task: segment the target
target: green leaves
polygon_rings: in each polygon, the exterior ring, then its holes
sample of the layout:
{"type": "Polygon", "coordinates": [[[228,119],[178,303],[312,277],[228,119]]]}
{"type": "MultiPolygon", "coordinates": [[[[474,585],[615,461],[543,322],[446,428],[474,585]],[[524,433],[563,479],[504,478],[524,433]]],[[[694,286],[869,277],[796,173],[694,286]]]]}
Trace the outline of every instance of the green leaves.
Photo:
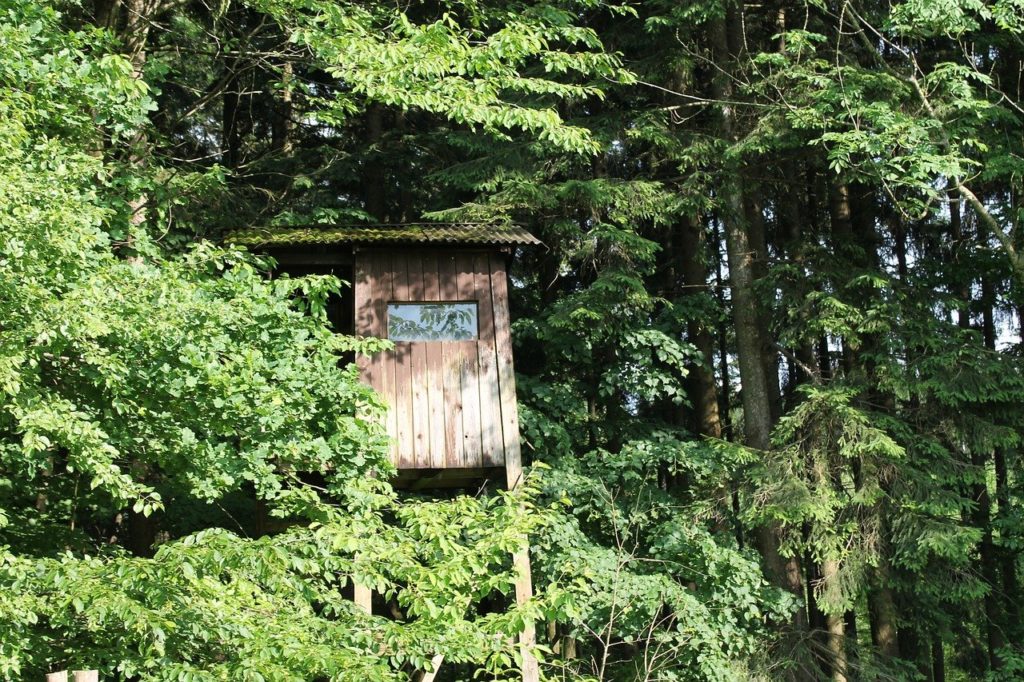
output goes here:
{"type": "MultiPolygon", "coordinates": [[[[510,558],[548,518],[532,501],[532,480],[515,493],[431,503],[402,503],[383,481],[390,473],[378,399],[343,356],[380,350],[389,342],[336,335],[327,328],[326,299],[345,285],[332,277],[266,279],[267,262],[202,240],[179,252],[166,249],[131,217],[139,193],[155,187],[150,171],[130,162],[124,139],[139,132],[150,106],[145,87],[122,57],[79,49],[83,36],[61,33],[54,11],[16,3],[0,20],[0,74],[0,235],[0,608],[0,677],[38,676],[53,668],[87,664],[112,677],[191,680],[403,680],[441,653],[448,665],[471,664],[499,678],[516,664],[515,633],[541,617],[545,599],[477,615],[485,599],[514,591],[510,558]],[[345,591],[353,580],[373,586],[402,617],[371,617],[356,609],[345,591]],[[104,158],[94,152],[101,141],[112,149],[104,158]]],[[[154,189],[148,215],[155,220],[177,204],[154,189]]],[[[401,34],[417,45],[439,38],[408,24],[401,34]]]]}
{"type": "Polygon", "coordinates": [[[415,23],[405,13],[380,7],[370,9],[352,3],[265,1],[251,3],[291,29],[290,40],[309,49],[333,76],[346,83],[352,92],[320,100],[324,120],[341,121],[354,110],[354,96],[395,107],[431,112],[502,138],[512,129],[527,132],[559,149],[576,153],[588,153],[598,148],[587,130],[566,124],[552,105],[559,100],[600,97],[603,91],[588,83],[575,83],[529,73],[539,67],[541,73],[589,78],[615,76],[621,72],[618,59],[601,51],[595,32],[573,26],[569,13],[558,11],[516,14],[504,20],[478,15],[472,28],[464,28],[455,14],[446,14],[434,21],[415,23]]]}
{"type": "Polygon", "coordinates": [[[320,677],[390,681],[407,679],[409,667],[422,668],[434,655],[443,654],[447,666],[471,661],[500,676],[515,665],[515,635],[524,620],[536,620],[544,602],[478,617],[475,605],[494,590],[509,593],[513,579],[507,559],[546,518],[530,504],[528,485],[525,494],[480,500],[461,498],[449,502],[405,504],[390,500],[378,507],[323,508],[327,521],[309,526],[297,525],[279,535],[253,540],[214,528],[161,546],[152,560],[116,555],[99,558],[65,556],[46,560],[9,557],[0,567],[0,582],[23,597],[17,606],[44,620],[39,628],[7,609],[15,606],[0,598],[0,649],[11,657],[0,662],[6,674],[16,669],[39,670],[81,658],[108,675],[123,674],[148,679],[274,679],[303,680],[320,677]],[[393,600],[401,619],[364,615],[343,592],[352,577],[393,600]],[[382,520],[397,513],[398,523],[382,520]]]}

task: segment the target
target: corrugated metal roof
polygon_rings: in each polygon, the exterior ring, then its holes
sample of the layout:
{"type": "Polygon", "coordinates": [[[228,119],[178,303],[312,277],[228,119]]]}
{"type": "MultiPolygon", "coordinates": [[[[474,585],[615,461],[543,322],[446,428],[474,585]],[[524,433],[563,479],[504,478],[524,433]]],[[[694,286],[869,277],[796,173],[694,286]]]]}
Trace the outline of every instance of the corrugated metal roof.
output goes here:
{"type": "Polygon", "coordinates": [[[406,223],[382,225],[320,225],[301,227],[281,227],[253,228],[235,231],[226,236],[225,241],[239,245],[264,247],[302,245],[360,244],[401,243],[442,244],[509,245],[536,245],[542,243],[522,227],[511,225],[499,225],[480,223],[406,223]]]}

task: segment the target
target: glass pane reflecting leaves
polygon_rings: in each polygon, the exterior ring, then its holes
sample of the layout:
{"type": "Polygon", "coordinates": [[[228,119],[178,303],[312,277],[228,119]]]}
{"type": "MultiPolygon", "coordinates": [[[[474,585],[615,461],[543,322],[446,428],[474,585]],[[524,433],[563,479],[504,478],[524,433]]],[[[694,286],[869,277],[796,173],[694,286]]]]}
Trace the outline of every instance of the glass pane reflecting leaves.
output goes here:
{"type": "Polygon", "coordinates": [[[455,341],[476,339],[478,334],[477,305],[474,301],[466,303],[389,303],[388,308],[388,338],[393,341],[455,341]]]}

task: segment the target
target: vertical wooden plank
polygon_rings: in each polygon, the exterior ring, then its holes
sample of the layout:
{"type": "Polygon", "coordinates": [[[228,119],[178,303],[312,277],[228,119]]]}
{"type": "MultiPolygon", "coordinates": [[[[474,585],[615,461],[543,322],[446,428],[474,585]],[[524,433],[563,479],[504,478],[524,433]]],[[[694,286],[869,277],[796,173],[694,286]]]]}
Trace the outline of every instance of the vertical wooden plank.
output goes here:
{"type": "MultiPolygon", "coordinates": [[[[356,335],[372,336],[372,306],[374,282],[371,272],[373,263],[371,258],[366,254],[357,252],[355,256],[354,269],[354,287],[355,331],[356,335]]],[[[361,381],[373,387],[373,357],[360,353],[356,358],[356,363],[359,369],[361,381]]]]}
{"type": "Polygon", "coordinates": [[[422,676],[417,682],[434,682],[435,679],[440,667],[445,657],[441,654],[437,654],[431,658],[431,668],[429,672],[424,672],[422,676]]]}
{"type": "MultiPolygon", "coordinates": [[[[354,315],[355,331],[358,335],[386,338],[387,302],[393,298],[391,254],[377,250],[362,250],[356,253],[354,273],[354,315]]],[[[398,464],[398,438],[395,380],[396,355],[392,352],[381,352],[371,356],[361,355],[356,358],[362,380],[378,392],[388,406],[384,419],[384,424],[390,439],[389,454],[393,463],[398,464]]]]}
{"type": "MultiPolygon", "coordinates": [[[[463,412],[461,379],[462,369],[462,362],[460,350],[461,342],[442,341],[442,388],[444,396],[445,428],[445,465],[449,468],[458,468],[463,466],[462,452],[463,448],[463,412]]],[[[440,255],[438,261],[440,295],[441,300],[456,301],[459,297],[455,254],[445,253],[440,255]]]]}
{"type": "MultiPolygon", "coordinates": [[[[429,467],[434,468],[444,468],[446,464],[446,439],[445,398],[443,384],[443,373],[442,342],[430,342],[425,344],[426,356],[426,377],[427,399],[429,411],[429,467]]],[[[442,301],[440,286],[439,261],[437,252],[424,252],[422,257],[424,290],[423,295],[425,301],[442,301]]]]}
{"type": "MultiPolygon", "coordinates": [[[[463,422],[463,432],[462,459],[464,467],[479,467],[483,465],[481,450],[479,367],[477,348],[478,341],[466,341],[458,344],[462,360],[461,382],[462,388],[463,422]]],[[[468,253],[458,253],[456,257],[457,280],[459,300],[476,300],[475,279],[473,275],[473,255],[468,253]]]]}
{"type": "Polygon", "coordinates": [[[489,258],[490,266],[492,298],[502,420],[502,434],[504,445],[506,476],[509,489],[515,487],[522,476],[522,470],[515,383],[511,342],[507,284],[505,263],[503,257],[497,253],[492,253],[489,258]]]}
{"type": "MultiPolygon", "coordinates": [[[[390,295],[390,265],[377,251],[356,251],[353,275],[354,297],[354,329],[356,334],[371,337],[381,337],[385,335],[386,298],[390,295]],[[382,286],[386,287],[387,291],[382,291],[382,286]]],[[[389,456],[392,462],[396,462],[395,430],[392,425],[394,396],[391,387],[393,375],[393,354],[381,352],[371,355],[359,354],[355,361],[359,368],[361,380],[375,390],[387,404],[387,411],[382,415],[389,438],[389,456]]]]}
{"type": "MultiPolygon", "coordinates": [[[[386,426],[390,441],[389,451],[391,460],[397,467],[399,462],[396,379],[397,356],[394,351],[383,351],[378,354],[380,364],[381,382],[381,393],[387,403],[386,426]]],[[[388,252],[374,251],[373,256],[376,275],[372,294],[376,317],[372,332],[378,338],[387,338],[387,303],[394,299],[393,286],[393,276],[391,256],[388,252]]]]}
{"type": "Polygon", "coordinates": [[[493,306],[491,292],[489,260],[487,253],[477,253],[473,259],[473,269],[475,297],[478,302],[479,330],[478,351],[481,445],[482,465],[487,466],[502,466],[504,462],[504,447],[502,431],[501,406],[493,316],[493,306]]]}
{"type": "Polygon", "coordinates": [[[359,583],[353,582],[353,600],[358,608],[368,614],[372,614],[372,589],[359,583]]]}
{"type": "Polygon", "coordinates": [[[46,682],[68,682],[68,674],[66,670],[62,671],[51,673],[46,674],[46,682]]]}
{"type": "Polygon", "coordinates": [[[73,673],[73,682],[99,682],[98,670],[75,670],[73,673]]]}
{"type": "MultiPolygon", "coordinates": [[[[426,342],[412,342],[410,350],[412,393],[413,443],[413,455],[415,462],[415,468],[428,468],[430,464],[430,432],[429,416],[430,408],[428,400],[427,379],[426,342]]],[[[424,301],[423,257],[421,253],[408,253],[407,258],[409,293],[409,300],[419,302],[424,301]]]]}
{"type": "MultiPolygon", "coordinates": [[[[539,664],[532,652],[536,642],[536,635],[535,624],[531,621],[525,621],[523,630],[519,634],[519,639],[521,659],[521,670],[523,682],[539,682],[539,664]]],[[[513,567],[516,573],[515,588],[517,604],[522,605],[533,597],[530,559],[528,549],[524,549],[513,554],[513,567]]]]}
{"type": "MultiPolygon", "coordinates": [[[[382,301],[381,290],[382,279],[388,271],[388,264],[382,260],[379,253],[366,254],[366,268],[369,279],[369,299],[366,305],[366,318],[364,324],[367,331],[366,335],[380,338],[386,334],[383,323],[386,313],[386,302],[382,301]]],[[[369,365],[370,379],[369,383],[374,389],[387,400],[384,376],[388,369],[387,360],[382,353],[377,353],[371,357],[369,365]]]]}
{"type": "MultiPolygon", "coordinates": [[[[412,402],[411,342],[395,342],[395,394],[396,428],[398,455],[398,467],[404,469],[415,468],[414,430],[412,402]]],[[[392,253],[393,293],[395,300],[404,301],[409,300],[409,282],[407,257],[405,253],[398,251],[392,253]]]]}
{"type": "Polygon", "coordinates": [[[384,339],[387,335],[386,325],[387,303],[391,296],[391,274],[390,259],[388,254],[377,251],[366,255],[371,261],[370,272],[373,284],[370,304],[371,308],[371,318],[368,328],[368,335],[384,339]]]}

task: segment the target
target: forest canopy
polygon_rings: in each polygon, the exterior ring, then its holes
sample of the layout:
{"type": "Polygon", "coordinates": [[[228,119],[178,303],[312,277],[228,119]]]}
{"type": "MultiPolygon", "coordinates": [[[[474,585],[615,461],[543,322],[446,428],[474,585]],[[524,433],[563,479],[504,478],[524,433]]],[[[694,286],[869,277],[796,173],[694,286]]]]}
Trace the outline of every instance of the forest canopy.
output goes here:
{"type": "Polygon", "coordinates": [[[594,681],[755,680],[1014,680],[1024,675],[1021,574],[1024,263],[1022,223],[1024,6],[1019,0],[701,2],[550,0],[379,3],[342,0],[0,0],[0,678],[34,680],[60,668],[96,668],[105,680],[522,680],[518,634],[534,627],[542,679],[594,681]],[[334,331],[328,302],[351,285],[331,275],[273,276],[274,261],[225,238],[239,228],[425,222],[520,224],[545,245],[515,252],[509,280],[521,431],[529,474],[516,490],[396,491],[379,396],[362,383],[351,357],[381,352],[390,342],[334,331]],[[513,555],[530,549],[534,596],[516,600],[513,555]],[[371,587],[385,610],[367,614],[353,603],[354,584],[371,587]]]}

